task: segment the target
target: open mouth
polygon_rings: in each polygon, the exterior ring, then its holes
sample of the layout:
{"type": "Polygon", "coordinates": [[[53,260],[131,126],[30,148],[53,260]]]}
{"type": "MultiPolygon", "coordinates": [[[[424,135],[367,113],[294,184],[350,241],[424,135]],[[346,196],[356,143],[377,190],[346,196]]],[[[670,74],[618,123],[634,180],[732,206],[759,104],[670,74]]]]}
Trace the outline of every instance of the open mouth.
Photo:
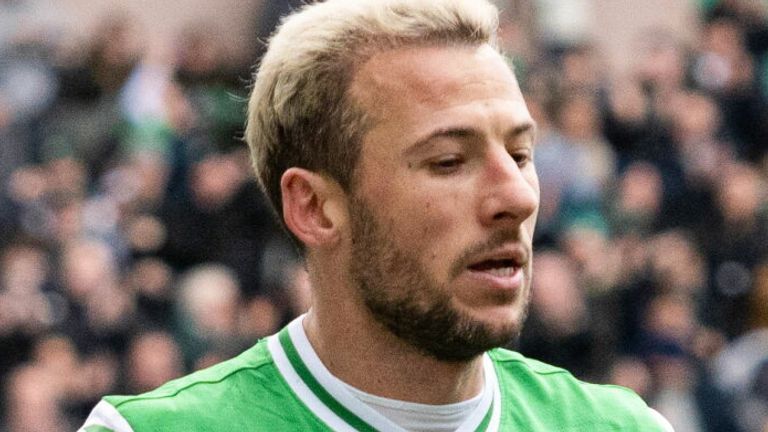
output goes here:
{"type": "Polygon", "coordinates": [[[487,273],[499,277],[512,277],[520,267],[513,259],[490,259],[468,266],[471,271],[487,273]]]}

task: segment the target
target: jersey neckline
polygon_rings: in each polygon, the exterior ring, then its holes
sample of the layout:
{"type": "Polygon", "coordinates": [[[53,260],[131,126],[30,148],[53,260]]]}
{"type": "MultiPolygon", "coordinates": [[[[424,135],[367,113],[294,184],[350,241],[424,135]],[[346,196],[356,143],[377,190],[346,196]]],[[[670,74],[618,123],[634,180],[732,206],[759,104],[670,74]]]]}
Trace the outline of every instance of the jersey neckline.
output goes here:
{"type": "MultiPolygon", "coordinates": [[[[383,431],[406,432],[406,431],[361,401],[339,380],[332,375],[320,360],[310,343],[303,328],[304,314],[294,320],[278,333],[268,338],[267,346],[279,372],[298,399],[312,412],[332,430],[349,432],[360,431],[370,432],[383,431]]],[[[482,399],[478,406],[456,431],[461,432],[493,432],[499,430],[501,395],[493,362],[487,354],[483,354],[484,388],[491,391],[484,391],[482,399]]]]}

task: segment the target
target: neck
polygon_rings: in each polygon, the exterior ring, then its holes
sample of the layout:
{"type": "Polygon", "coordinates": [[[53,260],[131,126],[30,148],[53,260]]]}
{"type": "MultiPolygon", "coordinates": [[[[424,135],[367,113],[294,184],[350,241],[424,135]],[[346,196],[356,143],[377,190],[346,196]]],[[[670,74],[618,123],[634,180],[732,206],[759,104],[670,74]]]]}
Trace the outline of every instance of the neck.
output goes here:
{"type": "Polygon", "coordinates": [[[425,354],[401,340],[373,319],[364,307],[355,303],[352,296],[342,298],[335,297],[329,307],[325,307],[323,302],[317,301],[304,320],[304,328],[310,342],[321,360],[333,375],[350,385],[368,393],[383,397],[411,402],[436,405],[454,403],[467,400],[479,394],[483,387],[482,356],[466,362],[444,362],[425,354]]]}

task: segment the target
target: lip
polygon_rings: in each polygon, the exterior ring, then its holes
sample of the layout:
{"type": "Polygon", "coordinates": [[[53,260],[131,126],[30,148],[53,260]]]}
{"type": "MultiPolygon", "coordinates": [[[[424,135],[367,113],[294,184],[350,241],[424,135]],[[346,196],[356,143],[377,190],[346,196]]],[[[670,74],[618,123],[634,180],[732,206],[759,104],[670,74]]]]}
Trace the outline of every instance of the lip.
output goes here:
{"type": "Polygon", "coordinates": [[[529,254],[524,247],[517,245],[511,245],[490,251],[471,257],[464,269],[464,274],[476,284],[480,286],[486,286],[493,290],[497,290],[506,291],[514,294],[522,288],[524,282],[525,276],[524,268],[528,261],[529,254]],[[482,269],[472,268],[478,266],[487,261],[508,261],[512,271],[508,274],[499,274],[498,270],[490,269],[482,269]]]}
{"type": "Polygon", "coordinates": [[[498,261],[507,260],[512,262],[514,267],[518,268],[522,268],[528,260],[528,253],[522,246],[508,246],[473,256],[466,266],[469,269],[474,266],[486,261],[498,261]]]}
{"type": "Polygon", "coordinates": [[[489,270],[479,270],[467,269],[466,276],[478,285],[485,286],[493,290],[507,291],[513,294],[521,289],[524,281],[524,274],[522,266],[515,266],[511,274],[502,276],[494,273],[489,270]]]}

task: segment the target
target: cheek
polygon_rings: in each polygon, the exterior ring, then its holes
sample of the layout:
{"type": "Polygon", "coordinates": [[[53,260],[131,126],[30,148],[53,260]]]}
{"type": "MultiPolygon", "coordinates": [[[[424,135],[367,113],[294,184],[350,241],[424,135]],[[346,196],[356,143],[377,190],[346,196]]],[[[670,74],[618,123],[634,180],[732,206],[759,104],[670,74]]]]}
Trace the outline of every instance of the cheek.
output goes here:
{"type": "Polygon", "coordinates": [[[421,243],[429,243],[425,240],[431,239],[442,230],[449,221],[438,210],[438,204],[430,200],[426,200],[421,202],[415,202],[405,206],[399,206],[392,211],[392,225],[401,243],[407,246],[413,247],[421,243]]]}
{"type": "Polygon", "coordinates": [[[417,255],[422,259],[424,264],[432,268],[448,266],[450,261],[444,258],[455,255],[457,247],[462,244],[461,234],[469,232],[468,225],[470,218],[469,208],[461,208],[462,202],[469,203],[467,198],[461,199],[461,193],[453,192],[449,194],[422,196],[417,200],[412,201],[394,211],[393,215],[397,219],[394,226],[398,237],[397,241],[403,249],[417,255]]]}

